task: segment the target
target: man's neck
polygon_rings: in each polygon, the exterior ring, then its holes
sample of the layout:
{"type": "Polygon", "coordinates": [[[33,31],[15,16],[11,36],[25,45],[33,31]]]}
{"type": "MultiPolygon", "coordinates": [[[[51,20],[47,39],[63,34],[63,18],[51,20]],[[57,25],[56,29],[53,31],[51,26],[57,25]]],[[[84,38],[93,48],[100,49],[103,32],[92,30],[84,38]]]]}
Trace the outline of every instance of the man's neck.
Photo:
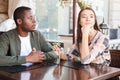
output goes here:
{"type": "Polygon", "coordinates": [[[19,34],[21,37],[25,37],[28,36],[28,32],[22,31],[21,29],[17,29],[18,36],[19,34]]]}
{"type": "Polygon", "coordinates": [[[22,33],[18,33],[21,37],[25,37],[28,36],[28,33],[20,32],[22,33]]]}

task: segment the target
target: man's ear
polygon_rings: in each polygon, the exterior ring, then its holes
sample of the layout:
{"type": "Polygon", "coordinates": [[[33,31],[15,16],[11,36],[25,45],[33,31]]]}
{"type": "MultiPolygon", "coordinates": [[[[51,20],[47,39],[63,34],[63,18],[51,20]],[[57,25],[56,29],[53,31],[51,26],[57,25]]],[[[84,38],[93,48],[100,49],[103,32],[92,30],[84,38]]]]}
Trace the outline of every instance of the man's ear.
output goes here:
{"type": "Polygon", "coordinates": [[[21,19],[17,19],[17,23],[20,24],[22,24],[22,20],[21,19]]]}

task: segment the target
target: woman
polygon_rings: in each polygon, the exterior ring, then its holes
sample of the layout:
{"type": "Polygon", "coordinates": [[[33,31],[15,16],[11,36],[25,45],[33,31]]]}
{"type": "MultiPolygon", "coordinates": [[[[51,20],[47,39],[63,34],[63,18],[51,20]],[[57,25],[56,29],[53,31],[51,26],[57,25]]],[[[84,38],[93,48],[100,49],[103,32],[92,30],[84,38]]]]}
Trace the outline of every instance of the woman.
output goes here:
{"type": "MultiPolygon", "coordinates": [[[[85,64],[94,63],[98,64],[109,65],[110,61],[110,57],[109,48],[108,49],[109,45],[109,38],[105,35],[101,33],[103,32],[100,32],[100,30],[98,26],[96,16],[94,11],[92,10],[94,9],[89,8],[85,8],[81,10],[78,17],[77,28],[77,33],[76,46],[75,50],[77,50],[79,54],[79,56],[78,56],[80,59],[81,63],[85,64]]],[[[53,49],[56,54],[61,56],[61,59],[67,60],[67,57],[65,57],[57,46],[56,44],[53,49]]],[[[74,59],[78,59],[75,57],[71,58],[74,59]]]]}

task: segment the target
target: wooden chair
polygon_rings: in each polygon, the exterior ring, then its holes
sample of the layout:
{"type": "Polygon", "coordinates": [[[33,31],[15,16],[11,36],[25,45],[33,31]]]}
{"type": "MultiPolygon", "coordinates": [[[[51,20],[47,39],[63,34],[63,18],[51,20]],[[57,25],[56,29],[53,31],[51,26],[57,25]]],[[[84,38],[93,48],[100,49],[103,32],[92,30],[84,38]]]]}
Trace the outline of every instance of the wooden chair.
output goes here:
{"type": "Polygon", "coordinates": [[[120,50],[116,50],[112,49],[111,51],[110,49],[111,61],[110,66],[120,68],[120,50]]]}
{"type": "MultiPolygon", "coordinates": [[[[111,60],[110,66],[113,67],[120,68],[120,50],[112,49],[110,50],[111,60]]],[[[120,76],[115,76],[117,77],[114,77],[110,79],[107,80],[120,80],[119,77],[120,76]]]]}

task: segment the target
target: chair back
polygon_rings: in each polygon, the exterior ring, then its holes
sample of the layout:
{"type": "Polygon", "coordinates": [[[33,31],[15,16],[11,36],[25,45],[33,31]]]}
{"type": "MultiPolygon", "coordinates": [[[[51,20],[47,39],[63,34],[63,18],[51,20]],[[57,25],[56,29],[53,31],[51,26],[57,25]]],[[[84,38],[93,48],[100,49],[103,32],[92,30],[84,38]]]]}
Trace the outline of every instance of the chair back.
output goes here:
{"type": "Polygon", "coordinates": [[[111,60],[110,66],[120,68],[120,50],[116,50],[112,49],[114,50],[110,50],[111,60]]]}
{"type": "Polygon", "coordinates": [[[0,35],[3,33],[5,32],[1,32],[0,30],[0,35]]]}

